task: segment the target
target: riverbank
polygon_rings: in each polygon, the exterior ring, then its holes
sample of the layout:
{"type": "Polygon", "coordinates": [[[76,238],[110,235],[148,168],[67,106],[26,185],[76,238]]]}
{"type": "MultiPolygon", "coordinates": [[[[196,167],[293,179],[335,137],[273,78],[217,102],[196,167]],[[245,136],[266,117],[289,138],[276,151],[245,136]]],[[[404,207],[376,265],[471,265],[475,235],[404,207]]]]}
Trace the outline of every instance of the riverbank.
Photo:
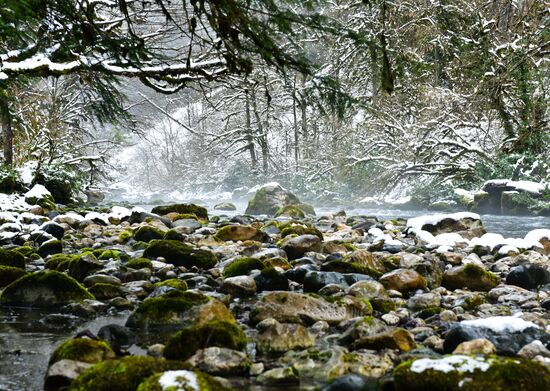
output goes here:
{"type": "Polygon", "coordinates": [[[232,387],[263,390],[272,387],[342,389],[344,383],[359,389],[367,380],[398,389],[437,388],[438,376],[429,384],[414,374],[421,362],[431,373],[451,360],[460,361],[455,367],[474,365],[472,370],[451,369],[456,385],[474,373],[477,383],[485,385],[487,373],[496,386],[510,380],[490,369],[497,364],[515,370],[516,389],[524,389],[529,374],[536,370],[542,382],[548,382],[547,369],[549,363],[550,287],[548,227],[514,238],[484,234],[486,228],[475,214],[400,218],[394,215],[318,210],[318,215],[300,218],[252,216],[197,207],[176,205],[156,209],[156,215],[144,210],[113,207],[102,212],[63,213],[50,217],[29,213],[2,213],[2,238],[7,261],[3,261],[2,326],[0,330],[3,367],[10,369],[0,377],[0,390],[41,389],[46,378],[51,390],[83,373],[73,384],[74,389],[134,389],[154,373],[180,369],[183,377],[203,376],[216,389],[232,387]],[[87,343],[89,351],[76,353],[57,347],[81,341],[85,329],[89,338],[101,334],[111,344],[108,348],[87,343]],[[138,364],[148,370],[133,372],[134,379],[117,377],[112,362],[130,368],[133,355],[152,357],[138,364]],[[99,381],[109,376],[115,381],[104,388],[99,381]],[[61,295],[60,280],[71,295],[61,295]],[[473,365],[465,355],[477,355],[473,365]],[[114,325],[125,326],[118,335],[114,325]]]}

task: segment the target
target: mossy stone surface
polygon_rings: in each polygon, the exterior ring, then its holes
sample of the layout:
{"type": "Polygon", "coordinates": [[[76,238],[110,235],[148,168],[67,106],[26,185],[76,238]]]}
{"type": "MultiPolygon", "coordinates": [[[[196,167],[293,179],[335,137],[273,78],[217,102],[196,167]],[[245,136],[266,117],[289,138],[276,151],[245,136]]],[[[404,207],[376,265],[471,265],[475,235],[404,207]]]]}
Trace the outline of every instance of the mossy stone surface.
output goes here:
{"type": "Polygon", "coordinates": [[[170,213],[185,214],[193,214],[201,219],[208,220],[208,213],[206,208],[199,206],[195,204],[172,204],[170,205],[158,206],[152,209],[152,213],[160,215],[166,215],[170,213]]]}
{"type": "Polygon", "coordinates": [[[0,266],[7,266],[25,269],[25,257],[19,252],[15,250],[7,250],[0,247],[0,266]]]}
{"type": "Polygon", "coordinates": [[[225,267],[223,274],[225,278],[232,277],[242,275],[247,275],[253,270],[264,270],[265,266],[262,261],[254,258],[242,257],[244,258],[238,258],[225,267]]]}
{"type": "Polygon", "coordinates": [[[321,271],[327,271],[343,273],[353,273],[369,275],[375,277],[379,277],[382,273],[374,269],[367,266],[362,265],[356,262],[351,262],[340,260],[334,260],[336,261],[331,261],[321,266],[321,271]]]}
{"type": "MultiPolygon", "coordinates": [[[[203,372],[182,370],[177,372],[171,371],[167,374],[175,377],[176,383],[173,387],[174,391],[180,390],[189,391],[230,391],[213,377],[203,372]],[[197,384],[198,388],[193,386],[193,384],[197,384]],[[193,378],[193,382],[189,380],[193,378]]],[[[160,373],[150,377],[140,384],[137,391],[171,391],[172,387],[164,388],[160,385],[159,381],[164,373],[160,373]]]]}
{"type": "Polygon", "coordinates": [[[167,286],[178,290],[185,291],[188,289],[188,285],[186,281],[174,278],[175,279],[170,279],[155,283],[154,286],[156,287],[167,286]]]}
{"type": "Polygon", "coordinates": [[[136,241],[149,242],[156,239],[161,239],[164,237],[164,233],[159,229],[152,226],[145,225],[137,229],[133,236],[136,241]]]}
{"type": "Polygon", "coordinates": [[[89,363],[96,363],[110,359],[114,359],[116,355],[107,342],[100,340],[96,340],[89,338],[75,338],[64,341],[60,346],[58,346],[55,350],[50,358],[49,363],[50,366],[56,362],[65,359],[89,363]]]}
{"type": "Polygon", "coordinates": [[[171,337],[166,345],[164,352],[164,357],[168,359],[185,360],[192,356],[197,350],[212,346],[223,347],[236,350],[241,350],[245,348],[247,340],[246,336],[239,326],[231,322],[214,320],[203,324],[195,325],[182,329],[171,337]]]}
{"type": "Polygon", "coordinates": [[[127,262],[125,266],[129,268],[135,269],[137,270],[138,269],[147,268],[152,270],[153,269],[153,265],[150,259],[139,257],[141,258],[137,258],[131,259],[127,262]]]}
{"type": "Polygon", "coordinates": [[[94,295],[97,299],[101,300],[105,300],[112,299],[116,297],[124,297],[125,293],[124,289],[119,285],[108,283],[97,283],[89,288],[89,292],[94,295]]]}
{"type": "Polygon", "coordinates": [[[99,255],[96,255],[99,260],[110,260],[108,259],[120,260],[124,262],[129,260],[130,259],[128,255],[124,252],[119,250],[109,249],[110,250],[106,250],[102,251],[99,255]]]}
{"type": "Polygon", "coordinates": [[[500,281],[499,277],[495,274],[486,270],[481,266],[472,263],[456,267],[445,271],[441,285],[450,290],[466,288],[476,291],[488,291],[497,286],[500,281]]]}
{"type": "Polygon", "coordinates": [[[68,268],[70,264],[73,260],[78,258],[78,255],[68,254],[54,254],[48,258],[44,266],[48,269],[62,271],[68,268]]]}
{"type": "Polygon", "coordinates": [[[22,277],[26,274],[25,270],[17,267],[8,266],[4,266],[0,265],[0,288],[1,288],[10,284],[18,279],[22,277]]]}
{"type": "Polygon", "coordinates": [[[299,204],[300,200],[293,194],[284,189],[278,185],[272,186],[264,186],[257,190],[253,197],[249,200],[246,211],[246,214],[258,215],[260,214],[273,215],[283,206],[291,204],[299,204]]]}
{"type": "Polygon", "coordinates": [[[204,269],[212,268],[217,262],[216,256],[210,250],[197,249],[187,244],[173,240],[152,240],[144,252],[144,257],[151,258],[161,257],[165,258],[167,262],[177,266],[191,267],[194,266],[204,269]]]}
{"type": "Polygon", "coordinates": [[[146,329],[155,329],[180,327],[184,322],[188,311],[195,306],[199,306],[208,302],[209,298],[201,294],[188,291],[183,292],[178,290],[172,290],[161,296],[149,298],[143,301],[133,313],[131,314],[126,323],[127,327],[146,329]]]}
{"type": "Polygon", "coordinates": [[[263,241],[265,234],[260,230],[251,226],[245,225],[227,225],[218,229],[217,233],[215,234],[215,238],[224,241],[245,241],[249,240],[258,241],[263,241]]]}
{"type": "MultiPolygon", "coordinates": [[[[412,370],[414,360],[407,361],[397,366],[394,371],[395,391],[419,391],[423,390],[438,391],[493,391],[512,390],[516,391],[545,390],[550,389],[550,373],[549,369],[534,361],[528,361],[517,357],[509,358],[492,356],[484,358],[475,358],[480,364],[476,365],[482,366],[486,364],[485,370],[478,368],[466,371],[461,371],[457,368],[469,365],[458,362],[454,364],[456,370],[441,371],[431,368],[422,371],[412,370]]],[[[465,357],[464,362],[475,359],[468,356],[458,356],[453,357],[465,357]]]]}
{"type": "Polygon", "coordinates": [[[58,306],[86,299],[94,299],[94,296],[88,292],[85,288],[72,278],[62,273],[55,271],[48,270],[25,275],[5,288],[0,297],[0,304],[8,306],[37,307],[47,307],[58,306]]]}
{"type": "Polygon", "coordinates": [[[309,224],[298,224],[291,222],[278,225],[280,230],[281,230],[280,234],[282,238],[291,235],[295,235],[299,236],[302,235],[309,234],[317,236],[323,241],[323,235],[318,229],[314,227],[309,224]]]}
{"type": "Polygon", "coordinates": [[[305,218],[306,213],[297,205],[285,205],[277,210],[275,213],[274,217],[286,216],[290,217],[294,219],[300,219],[305,218]]]}
{"type": "Polygon", "coordinates": [[[50,255],[61,253],[62,253],[63,249],[63,242],[60,240],[54,239],[52,239],[45,242],[39,247],[38,252],[39,255],[44,258],[50,255]]]}
{"type": "Polygon", "coordinates": [[[70,262],[68,274],[75,279],[80,282],[84,280],[84,278],[93,272],[103,267],[103,264],[99,261],[93,253],[89,252],[85,252],[76,257],[70,262]]]}
{"type": "Polygon", "coordinates": [[[182,369],[184,363],[142,356],[128,356],[118,360],[109,360],[98,363],[84,372],[72,382],[68,390],[71,391],[135,391],[145,379],[157,373],[169,370],[182,369]]]}

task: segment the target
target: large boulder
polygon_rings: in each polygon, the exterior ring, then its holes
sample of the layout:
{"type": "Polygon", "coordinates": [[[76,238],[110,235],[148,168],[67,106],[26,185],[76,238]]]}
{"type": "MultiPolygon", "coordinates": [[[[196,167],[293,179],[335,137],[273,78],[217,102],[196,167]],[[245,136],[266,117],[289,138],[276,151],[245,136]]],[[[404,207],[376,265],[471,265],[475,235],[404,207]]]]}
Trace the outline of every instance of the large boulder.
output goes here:
{"type": "Polygon", "coordinates": [[[144,257],[150,258],[163,257],[166,261],[168,263],[178,266],[190,267],[195,266],[199,268],[206,269],[212,268],[217,262],[217,258],[210,250],[198,249],[188,244],[175,240],[152,240],[144,252],[144,257]]]}
{"type": "Polygon", "coordinates": [[[185,214],[193,214],[197,217],[204,220],[208,220],[208,216],[207,209],[203,207],[193,204],[173,204],[169,205],[166,205],[154,207],[151,212],[158,215],[166,215],[170,213],[185,214]]]}
{"type": "Polygon", "coordinates": [[[94,299],[94,296],[88,292],[85,288],[72,278],[60,272],[47,270],[25,275],[8,286],[2,293],[0,297],[0,304],[8,306],[35,307],[49,307],[65,305],[71,302],[87,299],[94,299]]]}
{"type": "Polygon", "coordinates": [[[269,183],[259,188],[249,202],[246,211],[247,214],[259,215],[260,214],[274,215],[281,208],[287,205],[300,204],[300,200],[293,194],[289,191],[285,189],[277,183],[269,183]]]}
{"type": "MultiPolygon", "coordinates": [[[[303,323],[308,324],[320,321],[325,321],[330,324],[337,324],[344,320],[350,319],[357,316],[363,316],[372,314],[372,307],[365,305],[363,308],[359,303],[360,299],[353,300],[351,297],[347,297],[338,302],[329,302],[321,298],[314,297],[304,294],[293,292],[282,292],[271,292],[265,295],[256,305],[252,310],[250,316],[252,322],[256,323],[269,318],[273,318],[282,323],[303,323]]],[[[361,304],[366,304],[362,300],[361,304]]]]}
{"type": "Polygon", "coordinates": [[[539,363],[516,358],[490,357],[475,357],[463,355],[453,355],[434,359],[424,358],[407,361],[397,366],[394,371],[395,391],[465,391],[484,390],[488,391],[511,390],[525,391],[550,389],[550,371],[539,363]]]}

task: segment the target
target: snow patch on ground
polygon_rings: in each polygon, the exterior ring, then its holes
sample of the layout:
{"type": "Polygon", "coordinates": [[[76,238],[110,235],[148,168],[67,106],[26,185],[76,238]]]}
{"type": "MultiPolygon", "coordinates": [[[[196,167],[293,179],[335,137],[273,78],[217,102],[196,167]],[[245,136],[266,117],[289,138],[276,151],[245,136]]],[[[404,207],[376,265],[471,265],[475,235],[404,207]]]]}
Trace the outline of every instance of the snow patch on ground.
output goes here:
{"type": "Polygon", "coordinates": [[[410,368],[411,372],[420,373],[430,369],[437,371],[446,373],[456,371],[464,373],[464,372],[468,372],[472,373],[477,370],[486,371],[490,368],[491,360],[486,361],[484,357],[473,357],[462,355],[453,355],[440,359],[433,359],[425,358],[414,361],[410,368]]]}
{"type": "Polygon", "coordinates": [[[0,210],[6,211],[21,210],[27,210],[32,206],[25,202],[24,198],[20,195],[14,194],[8,194],[0,193],[0,210]]]}
{"type": "Polygon", "coordinates": [[[470,246],[479,246],[488,247],[492,250],[497,246],[501,245],[514,247],[517,249],[528,249],[534,247],[542,248],[541,243],[536,240],[532,240],[531,238],[527,239],[528,233],[525,239],[519,238],[504,238],[501,234],[487,233],[482,236],[478,238],[473,238],[470,242],[470,246]]]}
{"type": "Polygon", "coordinates": [[[184,370],[179,370],[175,371],[168,371],[163,373],[159,379],[159,383],[163,390],[169,389],[175,391],[184,391],[199,390],[199,386],[196,374],[190,371],[184,370]]]}
{"type": "Polygon", "coordinates": [[[482,328],[489,329],[497,333],[510,332],[508,333],[522,332],[528,328],[539,328],[534,322],[526,321],[516,316],[496,316],[498,317],[493,317],[471,320],[460,321],[460,324],[463,325],[482,328]]]}

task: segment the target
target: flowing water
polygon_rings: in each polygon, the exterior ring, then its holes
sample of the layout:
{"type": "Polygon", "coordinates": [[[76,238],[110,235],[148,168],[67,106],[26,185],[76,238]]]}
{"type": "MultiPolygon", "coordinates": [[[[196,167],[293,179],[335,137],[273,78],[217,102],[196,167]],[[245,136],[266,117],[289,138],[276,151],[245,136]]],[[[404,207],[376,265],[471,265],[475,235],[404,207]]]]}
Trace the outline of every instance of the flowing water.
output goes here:
{"type": "MultiPolygon", "coordinates": [[[[105,324],[124,324],[128,314],[121,314],[114,316],[101,316],[93,320],[71,326],[56,326],[45,322],[46,311],[34,309],[14,309],[0,308],[0,391],[28,391],[41,390],[48,360],[54,349],[64,340],[74,335],[78,332],[87,329],[95,333],[105,324]]],[[[506,237],[523,237],[531,230],[541,228],[550,228],[550,217],[526,217],[491,215],[481,215],[482,221],[489,232],[499,233],[506,237]]],[[[373,215],[382,220],[399,217],[406,218],[435,213],[428,211],[411,211],[384,209],[377,210],[355,209],[346,209],[347,215],[373,215]]],[[[330,207],[321,207],[316,209],[319,215],[333,213],[343,208],[330,207]]],[[[233,215],[243,213],[245,208],[245,204],[237,204],[237,212],[221,212],[217,214],[233,215]]],[[[151,207],[143,206],[150,211],[151,207]]],[[[135,351],[143,351],[136,347],[135,351]]]]}

